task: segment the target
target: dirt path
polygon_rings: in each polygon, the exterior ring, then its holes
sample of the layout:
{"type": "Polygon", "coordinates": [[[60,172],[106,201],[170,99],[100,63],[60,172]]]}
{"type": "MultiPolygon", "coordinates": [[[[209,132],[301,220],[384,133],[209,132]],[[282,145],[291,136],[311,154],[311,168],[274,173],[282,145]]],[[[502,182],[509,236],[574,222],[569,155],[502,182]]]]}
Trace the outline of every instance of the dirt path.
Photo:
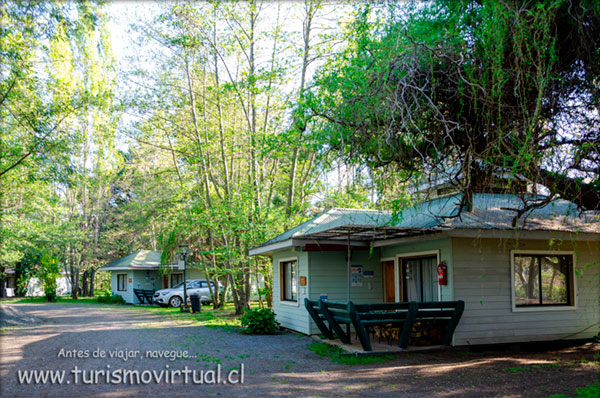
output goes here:
{"type": "Polygon", "coordinates": [[[201,327],[163,318],[136,308],[65,304],[11,304],[43,321],[35,326],[3,329],[1,336],[0,393],[1,397],[131,397],[268,396],[358,396],[414,396],[479,397],[485,396],[544,397],[560,393],[574,396],[576,388],[591,384],[600,378],[600,347],[591,345],[544,353],[521,353],[491,352],[476,354],[458,351],[423,354],[408,354],[386,362],[367,365],[342,365],[320,357],[308,349],[311,339],[290,334],[271,336],[248,336],[216,328],[201,327]],[[144,371],[183,370],[186,365],[190,370],[215,370],[220,363],[222,376],[244,364],[244,384],[186,384],[179,378],[173,383],[162,382],[136,385],[106,383],[102,376],[92,384],[74,383],[72,370],[76,367],[85,371],[122,369],[144,371]],[[66,375],[64,384],[22,384],[18,382],[17,372],[35,369],[64,370],[66,375]],[[175,353],[187,351],[191,359],[143,358],[148,351],[175,353]],[[114,350],[138,356],[127,360],[109,357],[114,350]],[[86,358],[66,358],[61,355],[74,350],[86,358]],[[93,358],[94,352],[104,351],[107,358],[93,358]]]}

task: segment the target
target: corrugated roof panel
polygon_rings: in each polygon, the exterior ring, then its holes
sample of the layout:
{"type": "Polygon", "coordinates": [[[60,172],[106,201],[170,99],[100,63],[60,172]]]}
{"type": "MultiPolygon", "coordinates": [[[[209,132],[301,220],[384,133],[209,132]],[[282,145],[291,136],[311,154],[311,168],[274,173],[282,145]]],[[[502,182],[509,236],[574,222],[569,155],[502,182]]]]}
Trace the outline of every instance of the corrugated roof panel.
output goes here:
{"type": "MultiPolygon", "coordinates": [[[[394,215],[390,212],[384,211],[334,208],[326,211],[270,240],[259,246],[261,247],[295,238],[324,239],[340,239],[345,234],[353,233],[354,239],[369,240],[377,240],[406,235],[449,229],[514,229],[513,220],[518,210],[526,206],[518,195],[482,193],[473,195],[473,207],[471,211],[459,211],[462,194],[436,198],[405,209],[394,215]],[[372,230],[364,229],[371,226],[372,230]]],[[[580,213],[574,204],[564,200],[556,200],[544,206],[525,214],[518,222],[517,229],[526,230],[535,230],[600,233],[600,212],[580,213]]],[[[529,196],[526,200],[540,200],[544,198],[529,196]]]]}
{"type": "Polygon", "coordinates": [[[114,261],[100,268],[99,270],[108,270],[116,268],[141,268],[139,269],[148,268],[158,268],[161,264],[161,251],[140,250],[129,255],[114,261]]]}

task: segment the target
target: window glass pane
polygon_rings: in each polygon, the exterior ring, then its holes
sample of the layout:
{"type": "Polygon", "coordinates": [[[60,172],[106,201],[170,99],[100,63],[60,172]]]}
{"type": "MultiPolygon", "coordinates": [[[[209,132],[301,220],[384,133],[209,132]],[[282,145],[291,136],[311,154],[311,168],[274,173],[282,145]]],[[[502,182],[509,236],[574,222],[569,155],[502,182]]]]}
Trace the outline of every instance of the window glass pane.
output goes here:
{"type": "Polygon", "coordinates": [[[405,273],[407,296],[407,301],[421,301],[422,291],[422,285],[420,267],[420,259],[411,259],[406,261],[405,273]]]}
{"type": "Polygon", "coordinates": [[[517,306],[530,305],[540,305],[539,280],[539,257],[537,257],[524,255],[514,256],[514,266],[515,300],[517,306]]]}
{"type": "Polygon", "coordinates": [[[297,301],[297,286],[296,265],[295,261],[290,263],[291,269],[291,273],[290,271],[291,279],[291,290],[290,288],[291,296],[291,300],[295,301],[296,299],[297,301]]]}
{"type": "Polygon", "coordinates": [[[282,269],[283,273],[282,278],[283,296],[284,300],[293,301],[297,301],[297,265],[296,261],[290,261],[282,264],[282,269]]]}
{"type": "Polygon", "coordinates": [[[422,272],[423,278],[422,283],[423,297],[423,301],[427,302],[432,301],[439,301],[438,296],[438,288],[437,261],[437,257],[433,257],[429,258],[422,258],[422,272]]]}
{"type": "Polygon", "coordinates": [[[542,286],[542,296],[543,304],[555,305],[558,304],[568,304],[568,290],[569,290],[567,277],[570,267],[569,261],[570,257],[564,256],[546,256],[541,258],[542,286]]]}
{"type": "Polygon", "coordinates": [[[117,290],[120,291],[126,291],[126,287],[127,287],[126,283],[126,279],[127,275],[125,274],[118,274],[117,277],[117,290]]]}

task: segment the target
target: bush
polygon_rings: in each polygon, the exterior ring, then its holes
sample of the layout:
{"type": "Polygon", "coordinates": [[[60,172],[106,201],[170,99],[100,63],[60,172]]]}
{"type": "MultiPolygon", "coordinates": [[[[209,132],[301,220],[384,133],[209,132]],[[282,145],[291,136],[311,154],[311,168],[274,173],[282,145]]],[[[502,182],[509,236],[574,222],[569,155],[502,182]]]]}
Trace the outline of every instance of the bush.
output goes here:
{"type": "Polygon", "coordinates": [[[59,275],[59,271],[58,260],[54,257],[48,253],[44,253],[40,260],[40,264],[39,277],[43,284],[43,288],[46,300],[50,302],[56,301],[56,290],[57,286],[56,279],[59,275]]]}
{"type": "Polygon", "coordinates": [[[244,328],[244,332],[250,334],[257,334],[261,335],[270,334],[275,334],[280,324],[275,319],[275,313],[270,309],[264,308],[262,309],[250,309],[241,317],[241,324],[244,328]]]}
{"type": "Polygon", "coordinates": [[[105,291],[103,295],[98,297],[97,300],[98,303],[111,304],[126,304],[126,303],[122,296],[118,295],[114,295],[108,294],[110,293],[105,291]]]}

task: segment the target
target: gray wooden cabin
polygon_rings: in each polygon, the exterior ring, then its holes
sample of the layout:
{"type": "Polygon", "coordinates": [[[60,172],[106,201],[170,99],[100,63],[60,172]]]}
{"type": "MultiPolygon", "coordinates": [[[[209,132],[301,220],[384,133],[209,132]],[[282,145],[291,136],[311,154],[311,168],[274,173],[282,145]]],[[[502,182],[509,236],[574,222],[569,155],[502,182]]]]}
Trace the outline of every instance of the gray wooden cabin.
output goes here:
{"type": "Polygon", "coordinates": [[[270,256],[273,264],[273,295],[274,309],[281,326],[307,334],[317,334],[318,330],[303,305],[304,299],[365,302],[438,301],[464,300],[465,310],[454,336],[453,345],[468,345],[589,338],[600,333],[600,226],[597,214],[581,214],[572,203],[560,199],[532,212],[512,226],[513,217],[524,204],[518,195],[482,193],[473,195],[471,208],[460,208],[462,194],[434,198],[407,209],[395,216],[389,212],[351,209],[330,209],[251,250],[250,255],[270,256]],[[438,284],[437,267],[443,261],[447,266],[447,286],[438,284]],[[350,262],[346,261],[350,247],[350,262]]]}

